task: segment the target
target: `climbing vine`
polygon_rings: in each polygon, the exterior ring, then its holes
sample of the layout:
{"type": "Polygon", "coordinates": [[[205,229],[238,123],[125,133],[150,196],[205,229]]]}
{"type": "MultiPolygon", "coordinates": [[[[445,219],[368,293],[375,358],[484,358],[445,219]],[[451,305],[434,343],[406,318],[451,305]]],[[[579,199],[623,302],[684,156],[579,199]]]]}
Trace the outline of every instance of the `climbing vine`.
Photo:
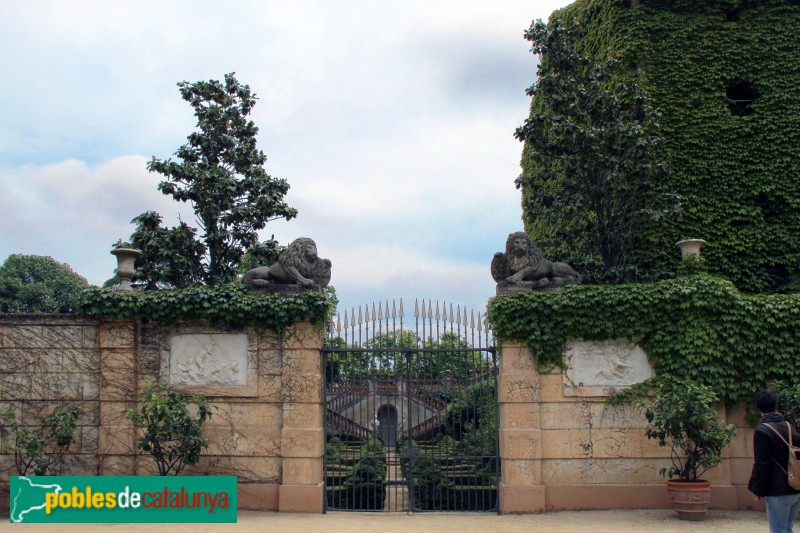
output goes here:
{"type": "MultiPolygon", "coordinates": [[[[746,292],[797,292],[800,263],[800,158],[796,157],[800,139],[800,99],[796,90],[800,66],[800,6],[795,0],[578,0],[549,17],[566,25],[578,24],[582,31],[573,44],[577,52],[599,62],[614,59],[623,67],[616,73],[620,82],[635,76],[637,87],[648,95],[661,115],[658,131],[671,169],[666,186],[681,198],[681,216],[670,219],[654,237],[665,251],[684,238],[703,238],[709,242],[703,250],[710,272],[726,277],[746,292]]],[[[592,255],[556,238],[553,213],[543,206],[529,201],[534,188],[522,191],[526,229],[549,257],[574,263],[592,265],[592,255]]],[[[657,279],[676,274],[678,253],[663,256],[661,262],[643,266],[638,279],[657,279]]],[[[523,154],[523,179],[535,183],[548,167],[528,145],[523,154]]],[[[537,95],[533,102],[534,115],[548,112],[547,95],[537,95]]]]}
{"type": "Polygon", "coordinates": [[[657,374],[670,374],[680,378],[688,378],[711,386],[728,405],[751,399],[757,390],[774,381],[800,383],[800,295],[750,295],[739,292],[731,282],[703,273],[653,283],[572,286],[562,291],[528,292],[492,299],[489,304],[488,316],[498,339],[527,342],[538,364],[562,364],[562,347],[568,339],[602,340],[620,338],[635,339],[647,354],[657,374]]]}
{"type": "Polygon", "coordinates": [[[283,296],[275,294],[248,295],[237,282],[212,286],[200,286],[191,288],[156,291],[113,291],[97,288],[86,289],[80,296],[79,311],[83,315],[115,320],[132,319],[146,322],[150,321],[168,324],[180,321],[202,319],[214,324],[233,326],[258,325],[277,330],[305,320],[321,324],[328,315],[330,301],[326,296],[309,290],[297,296],[283,296]]]}

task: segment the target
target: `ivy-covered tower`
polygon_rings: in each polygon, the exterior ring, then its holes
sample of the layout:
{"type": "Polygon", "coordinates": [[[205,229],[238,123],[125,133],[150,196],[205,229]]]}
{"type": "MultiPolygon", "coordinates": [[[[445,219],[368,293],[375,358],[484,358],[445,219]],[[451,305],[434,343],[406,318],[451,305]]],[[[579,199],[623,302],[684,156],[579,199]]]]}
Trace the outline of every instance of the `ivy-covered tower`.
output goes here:
{"type": "MultiPolygon", "coordinates": [[[[660,113],[656,135],[661,138],[668,170],[662,178],[669,182],[658,190],[673,192],[679,199],[679,210],[661,226],[655,238],[666,253],[646,266],[639,279],[653,279],[674,273],[680,256],[673,244],[685,238],[702,238],[709,242],[702,251],[710,271],[732,280],[742,291],[765,292],[796,290],[800,267],[800,0],[580,0],[551,14],[550,20],[580,28],[574,49],[596,61],[619,59],[618,77],[634,81],[660,113]]],[[[541,170],[549,167],[527,144],[522,161],[523,212],[526,229],[549,257],[579,265],[592,251],[588,241],[574,247],[555,238],[549,207],[531,199],[538,180],[554,178],[541,170]]],[[[535,95],[532,109],[547,110],[547,95],[535,95]]]]}

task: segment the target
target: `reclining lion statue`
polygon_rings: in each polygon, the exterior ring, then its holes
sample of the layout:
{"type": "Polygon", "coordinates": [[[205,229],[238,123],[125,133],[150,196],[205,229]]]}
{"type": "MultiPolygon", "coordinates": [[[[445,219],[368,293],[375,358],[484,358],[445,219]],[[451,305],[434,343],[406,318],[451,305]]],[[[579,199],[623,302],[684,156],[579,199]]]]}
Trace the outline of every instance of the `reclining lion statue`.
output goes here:
{"type": "Polygon", "coordinates": [[[270,266],[260,266],[249,271],[242,277],[242,283],[247,290],[254,290],[265,289],[272,285],[294,285],[307,288],[321,288],[327,286],[330,281],[331,273],[331,260],[318,258],[316,244],[312,239],[303,237],[295,240],[280,254],[276,263],[270,266]]]}
{"type": "Polygon", "coordinates": [[[504,290],[515,286],[518,290],[533,289],[546,289],[559,288],[566,285],[580,283],[580,275],[566,263],[549,261],[533,243],[528,235],[523,232],[516,232],[509,235],[506,242],[506,253],[499,252],[495,254],[491,264],[491,272],[494,279],[498,284],[498,293],[515,291],[501,290],[501,284],[504,290]]]}

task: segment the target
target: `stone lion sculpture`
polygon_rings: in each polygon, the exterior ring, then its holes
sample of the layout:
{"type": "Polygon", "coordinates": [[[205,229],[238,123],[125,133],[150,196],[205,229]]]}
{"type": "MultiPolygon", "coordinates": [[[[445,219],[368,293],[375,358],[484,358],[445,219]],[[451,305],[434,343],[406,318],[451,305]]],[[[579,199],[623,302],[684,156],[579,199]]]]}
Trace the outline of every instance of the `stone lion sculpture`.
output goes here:
{"type": "Polygon", "coordinates": [[[523,232],[516,232],[509,235],[506,242],[506,253],[499,252],[495,254],[491,264],[491,272],[494,279],[498,284],[498,293],[507,292],[500,289],[514,287],[519,290],[560,288],[566,285],[580,283],[580,275],[566,263],[558,262],[552,262],[546,259],[540,250],[533,244],[528,235],[523,232]]]}
{"type": "Polygon", "coordinates": [[[270,266],[260,266],[249,271],[242,277],[242,283],[247,290],[262,290],[275,285],[293,285],[308,288],[321,288],[328,285],[331,275],[331,260],[318,258],[316,244],[311,238],[297,238],[279,256],[277,262],[270,266]]]}

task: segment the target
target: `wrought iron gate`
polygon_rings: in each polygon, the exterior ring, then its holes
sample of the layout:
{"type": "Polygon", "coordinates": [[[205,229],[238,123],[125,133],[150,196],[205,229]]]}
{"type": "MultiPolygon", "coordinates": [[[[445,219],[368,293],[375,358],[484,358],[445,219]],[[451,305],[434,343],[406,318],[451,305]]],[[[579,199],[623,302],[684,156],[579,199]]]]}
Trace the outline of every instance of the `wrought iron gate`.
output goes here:
{"type": "Polygon", "coordinates": [[[326,378],[326,434],[325,467],[326,505],[327,510],[379,511],[496,511],[499,470],[497,426],[496,356],[492,336],[482,316],[463,308],[416,301],[413,317],[405,317],[403,302],[359,308],[334,319],[323,353],[326,378]]]}

